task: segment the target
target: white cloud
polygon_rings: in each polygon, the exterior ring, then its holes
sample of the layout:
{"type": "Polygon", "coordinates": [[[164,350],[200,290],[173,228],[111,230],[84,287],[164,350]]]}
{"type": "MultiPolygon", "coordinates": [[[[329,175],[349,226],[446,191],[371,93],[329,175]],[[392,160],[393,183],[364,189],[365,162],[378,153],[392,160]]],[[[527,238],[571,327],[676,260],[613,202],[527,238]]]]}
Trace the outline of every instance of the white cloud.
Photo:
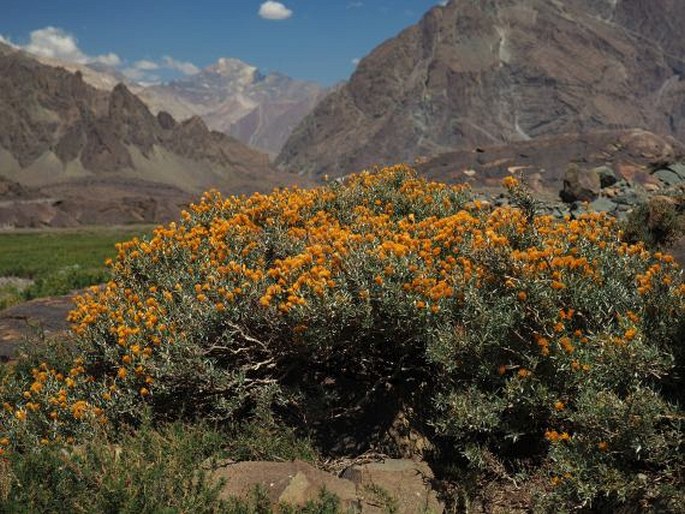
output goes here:
{"type": "Polygon", "coordinates": [[[439,3],[439,5],[444,7],[445,6],[449,3],[449,0],[441,0],[437,3],[439,3]]]}
{"type": "Polygon", "coordinates": [[[122,62],[118,55],[110,52],[110,53],[102,55],[92,58],[91,62],[98,62],[106,65],[111,67],[115,67],[120,66],[122,62]]]}
{"type": "Polygon", "coordinates": [[[117,66],[121,64],[121,60],[118,55],[111,53],[98,56],[87,56],[78,46],[78,42],[75,36],[57,27],[48,26],[31,32],[29,43],[21,48],[36,55],[50,58],[54,58],[77,63],[84,64],[96,62],[105,64],[111,66],[117,66]]]}
{"type": "Polygon", "coordinates": [[[133,64],[133,68],[140,70],[145,70],[149,71],[152,70],[156,70],[160,67],[158,63],[148,60],[139,60],[133,64]]]}
{"type": "Polygon", "coordinates": [[[120,70],[128,79],[143,84],[157,83],[161,82],[162,78],[168,79],[179,73],[186,75],[191,75],[201,71],[197,66],[190,62],[178,60],[168,55],[164,56],[160,59],[142,59],[132,63],[123,61],[116,53],[110,53],[93,56],[87,54],[80,49],[77,38],[72,34],[60,28],[50,26],[30,32],[29,41],[26,45],[18,46],[0,34],[0,42],[25,50],[36,55],[81,64],[100,63],[120,70]]]}
{"type": "Polygon", "coordinates": [[[292,17],[293,11],[287,8],[283,3],[270,0],[262,3],[258,12],[259,16],[265,19],[272,20],[282,20],[292,17]]]}
{"type": "Polygon", "coordinates": [[[49,26],[44,28],[32,31],[30,34],[30,42],[23,48],[29,52],[44,57],[55,58],[84,64],[88,62],[88,57],[79,49],[76,38],[72,35],[59,28],[49,26]]]}
{"type": "Polygon", "coordinates": [[[361,59],[359,58],[353,58],[352,61],[351,61],[354,66],[357,66],[359,63],[361,59]]]}
{"type": "Polygon", "coordinates": [[[200,69],[192,63],[190,62],[179,61],[169,56],[163,56],[163,63],[164,67],[175,70],[179,71],[186,75],[190,75],[198,73],[200,69]]]}
{"type": "Polygon", "coordinates": [[[359,8],[363,6],[364,5],[362,1],[352,1],[348,3],[347,7],[348,9],[355,8],[359,8]]]}
{"type": "Polygon", "coordinates": [[[138,82],[144,79],[146,79],[148,74],[143,70],[133,67],[128,67],[121,70],[121,73],[129,79],[133,81],[138,82]]]}

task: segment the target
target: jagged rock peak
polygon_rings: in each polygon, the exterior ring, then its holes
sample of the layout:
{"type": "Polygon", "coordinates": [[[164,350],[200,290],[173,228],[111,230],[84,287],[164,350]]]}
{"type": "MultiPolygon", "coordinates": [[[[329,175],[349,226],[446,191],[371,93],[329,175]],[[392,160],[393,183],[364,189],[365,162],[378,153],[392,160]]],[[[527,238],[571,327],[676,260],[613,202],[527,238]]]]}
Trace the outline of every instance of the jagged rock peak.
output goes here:
{"type": "Polygon", "coordinates": [[[214,73],[225,76],[233,76],[237,75],[246,77],[247,78],[252,78],[259,70],[255,67],[235,58],[229,58],[221,57],[216,63],[205,68],[206,72],[214,73]]]}

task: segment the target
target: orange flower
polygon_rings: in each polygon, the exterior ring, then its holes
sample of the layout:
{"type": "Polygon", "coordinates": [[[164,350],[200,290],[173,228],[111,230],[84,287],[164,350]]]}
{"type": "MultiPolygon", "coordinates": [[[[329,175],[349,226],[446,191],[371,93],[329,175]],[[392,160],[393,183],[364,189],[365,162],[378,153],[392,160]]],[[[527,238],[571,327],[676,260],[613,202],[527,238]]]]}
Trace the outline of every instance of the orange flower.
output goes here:
{"type": "Polygon", "coordinates": [[[554,407],[556,411],[563,411],[565,408],[566,407],[564,402],[562,401],[557,401],[554,403],[554,407]]]}
{"type": "Polygon", "coordinates": [[[545,433],[545,438],[551,442],[557,442],[560,438],[560,434],[555,430],[550,430],[548,429],[545,433]]]}
{"type": "Polygon", "coordinates": [[[518,300],[524,302],[522,301],[526,301],[527,297],[527,293],[524,291],[519,291],[517,295],[518,300]]]}
{"type": "Polygon", "coordinates": [[[599,451],[604,452],[606,452],[608,449],[608,443],[605,441],[600,441],[597,446],[598,446],[599,451]]]}
{"type": "Polygon", "coordinates": [[[515,177],[511,176],[507,176],[502,179],[502,184],[505,188],[509,189],[513,189],[519,186],[519,182],[515,177]]]}

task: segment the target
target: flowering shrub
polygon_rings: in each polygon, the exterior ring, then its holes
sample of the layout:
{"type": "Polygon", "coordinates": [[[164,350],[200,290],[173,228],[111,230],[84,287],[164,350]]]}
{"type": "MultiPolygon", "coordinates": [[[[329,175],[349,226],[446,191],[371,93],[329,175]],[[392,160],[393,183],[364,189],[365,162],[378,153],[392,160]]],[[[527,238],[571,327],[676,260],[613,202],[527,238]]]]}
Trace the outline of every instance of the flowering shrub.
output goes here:
{"type": "Polygon", "coordinates": [[[10,394],[6,385],[2,444],[6,449],[32,437],[47,444],[58,438],[78,437],[90,425],[136,421],[145,403],[160,417],[199,416],[233,421],[267,412],[309,429],[325,425],[344,428],[366,416],[401,410],[435,444],[438,460],[464,460],[477,467],[494,460],[520,469],[523,462],[547,477],[548,488],[570,506],[593,503],[603,496],[616,501],[638,498],[652,502],[673,500],[665,490],[681,479],[682,463],[678,450],[683,412],[676,407],[685,331],[685,288],[683,276],[669,255],[648,252],[643,245],[622,243],[613,219],[596,213],[561,222],[534,213],[534,204],[514,178],[504,179],[516,206],[497,209],[473,199],[467,188],[426,182],[405,166],[395,166],[310,190],[280,190],[268,195],[225,198],[213,191],[183,213],[180,222],[157,228],[149,239],[122,243],[111,266],[112,281],[78,299],[70,318],[79,350],[70,369],[61,371],[45,363],[31,371],[30,380],[10,394]]]}

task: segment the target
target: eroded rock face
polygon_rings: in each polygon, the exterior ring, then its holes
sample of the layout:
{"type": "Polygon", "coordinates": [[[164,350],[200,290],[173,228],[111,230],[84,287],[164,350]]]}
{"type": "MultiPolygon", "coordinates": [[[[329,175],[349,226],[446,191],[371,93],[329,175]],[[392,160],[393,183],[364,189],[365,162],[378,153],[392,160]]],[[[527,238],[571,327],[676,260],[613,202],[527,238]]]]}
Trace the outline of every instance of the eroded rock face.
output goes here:
{"type": "Polygon", "coordinates": [[[661,0],[658,7],[645,0],[626,2],[523,0],[453,0],[446,5],[433,8],[416,24],[381,45],[362,60],[348,83],[322,101],[295,130],[276,161],[287,170],[313,175],[338,175],[376,164],[405,161],[463,148],[487,146],[558,134],[630,127],[637,127],[685,139],[685,85],[678,56],[666,42],[682,39],[673,23],[662,23],[664,18],[682,13],[682,3],[661,0]]]}

